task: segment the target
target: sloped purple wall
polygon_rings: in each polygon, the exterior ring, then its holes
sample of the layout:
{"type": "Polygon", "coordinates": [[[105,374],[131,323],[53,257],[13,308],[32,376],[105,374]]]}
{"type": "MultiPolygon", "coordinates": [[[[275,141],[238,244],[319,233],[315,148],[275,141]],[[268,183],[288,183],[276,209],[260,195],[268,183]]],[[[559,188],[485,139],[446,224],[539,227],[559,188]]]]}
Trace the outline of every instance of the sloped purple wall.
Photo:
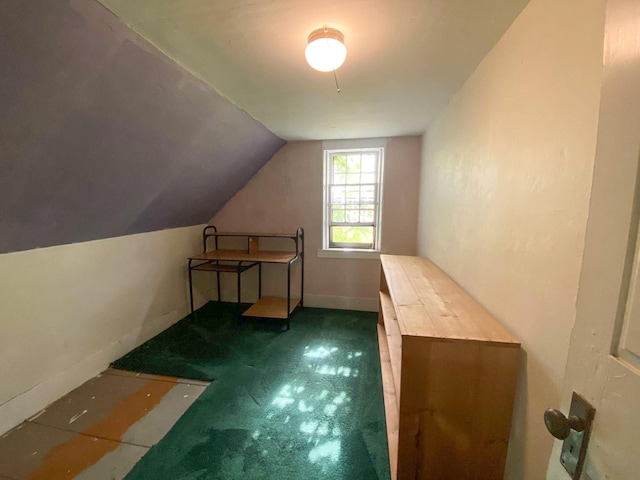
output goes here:
{"type": "Polygon", "coordinates": [[[206,223],[270,158],[286,142],[155,49],[94,0],[4,0],[0,2],[0,253],[206,223]]]}

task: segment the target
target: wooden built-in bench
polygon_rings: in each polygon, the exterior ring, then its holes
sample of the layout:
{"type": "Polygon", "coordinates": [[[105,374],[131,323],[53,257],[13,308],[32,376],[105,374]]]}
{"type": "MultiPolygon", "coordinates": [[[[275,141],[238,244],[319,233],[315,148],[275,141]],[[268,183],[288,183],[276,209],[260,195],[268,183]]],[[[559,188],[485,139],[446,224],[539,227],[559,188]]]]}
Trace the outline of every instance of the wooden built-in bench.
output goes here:
{"type": "Polygon", "coordinates": [[[380,309],[378,331],[392,480],[463,479],[502,480],[504,473],[520,354],[520,344],[493,317],[427,258],[420,257],[381,255],[380,309]]]}

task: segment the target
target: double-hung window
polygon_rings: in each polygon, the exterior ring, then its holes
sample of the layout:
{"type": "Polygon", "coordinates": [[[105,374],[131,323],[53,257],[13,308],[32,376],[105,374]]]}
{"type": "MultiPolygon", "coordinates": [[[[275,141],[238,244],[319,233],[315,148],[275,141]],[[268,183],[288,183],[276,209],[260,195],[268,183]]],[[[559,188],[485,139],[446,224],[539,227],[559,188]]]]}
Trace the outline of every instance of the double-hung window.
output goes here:
{"type": "Polygon", "coordinates": [[[325,150],[325,178],[324,247],[331,249],[379,249],[380,242],[382,179],[384,148],[364,148],[361,149],[325,150]]]}

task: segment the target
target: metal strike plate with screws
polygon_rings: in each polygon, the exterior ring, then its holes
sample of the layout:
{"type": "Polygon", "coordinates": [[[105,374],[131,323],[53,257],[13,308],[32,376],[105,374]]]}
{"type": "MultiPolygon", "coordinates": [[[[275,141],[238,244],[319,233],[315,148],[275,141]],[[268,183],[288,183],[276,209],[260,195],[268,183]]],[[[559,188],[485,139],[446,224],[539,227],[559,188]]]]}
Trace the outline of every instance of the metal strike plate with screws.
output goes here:
{"type": "Polygon", "coordinates": [[[564,441],[560,461],[573,480],[578,480],[582,473],[591,430],[591,426],[595,415],[595,409],[579,394],[573,392],[570,410],[568,419],[562,412],[555,409],[548,409],[545,413],[544,418],[546,427],[553,436],[564,441]]]}

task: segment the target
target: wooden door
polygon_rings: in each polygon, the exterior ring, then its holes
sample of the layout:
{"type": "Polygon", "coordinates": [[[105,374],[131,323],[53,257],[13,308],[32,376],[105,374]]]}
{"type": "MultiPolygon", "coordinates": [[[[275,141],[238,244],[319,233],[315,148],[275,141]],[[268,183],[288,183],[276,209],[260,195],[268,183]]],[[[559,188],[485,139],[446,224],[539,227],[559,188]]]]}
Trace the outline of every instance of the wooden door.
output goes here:
{"type": "MultiPolygon", "coordinates": [[[[584,256],[577,302],[577,316],[570,347],[561,410],[568,413],[572,390],[581,394],[595,406],[596,413],[583,479],[640,479],[640,297],[638,221],[640,214],[638,167],[640,152],[640,2],[636,0],[608,0],[607,5],[604,50],[604,69],[594,174],[584,256]]],[[[557,441],[550,459],[547,479],[569,479],[559,461],[562,442],[557,441]]]]}

